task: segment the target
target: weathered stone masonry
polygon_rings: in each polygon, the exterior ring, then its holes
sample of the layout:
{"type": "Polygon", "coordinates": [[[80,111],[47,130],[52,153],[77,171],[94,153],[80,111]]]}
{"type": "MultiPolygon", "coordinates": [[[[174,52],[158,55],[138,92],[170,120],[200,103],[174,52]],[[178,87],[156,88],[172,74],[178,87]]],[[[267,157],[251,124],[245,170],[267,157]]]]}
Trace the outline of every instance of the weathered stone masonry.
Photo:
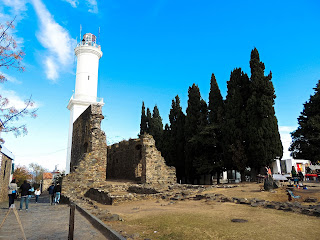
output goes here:
{"type": "MultiPolygon", "coordinates": [[[[10,177],[10,176],[12,169],[12,159],[11,159],[7,156],[4,154],[0,152],[0,202],[2,201],[6,201],[8,198],[8,188],[10,177]]],[[[0,149],[1,151],[1,147],[0,149]]]]}
{"type": "Polygon", "coordinates": [[[164,159],[156,148],[154,138],[150,135],[144,135],[137,139],[132,139],[115,144],[109,147],[107,152],[106,135],[101,129],[101,122],[103,118],[101,106],[97,105],[90,105],[79,117],[74,123],[71,155],[70,172],[63,180],[62,194],[70,198],[82,198],[89,189],[105,189],[107,193],[111,183],[107,180],[123,180],[136,183],[153,184],[172,184],[176,183],[175,168],[167,166],[164,159]]]}
{"type": "MultiPolygon", "coordinates": [[[[75,122],[73,127],[73,131],[72,146],[71,155],[70,172],[75,171],[78,167],[82,167],[80,161],[85,157],[90,156],[89,164],[95,166],[95,167],[90,175],[95,178],[101,180],[105,180],[106,178],[105,174],[107,150],[106,137],[105,133],[101,129],[101,122],[104,118],[102,114],[102,106],[98,105],[90,105],[79,117],[75,122]]],[[[88,169],[81,168],[81,172],[82,171],[88,172],[88,169]]]]}
{"type": "Polygon", "coordinates": [[[135,181],[139,183],[162,184],[171,184],[176,183],[176,179],[175,168],[167,166],[164,159],[156,148],[154,138],[150,135],[146,134],[137,139],[131,139],[128,141],[123,141],[108,147],[107,168],[107,179],[121,179],[135,181]]]}
{"type": "Polygon", "coordinates": [[[96,186],[105,181],[106,177],[106,165],[107,147],[105,134],[101,129],[101,121],[103,118],[101,107],[100,105],[90,105],[79,117],[74,123],[73,128],[73,135],[70,168],[70,173],[64,179],[62,192],[67,195],[71,195],[75,194],[82,195],[86,192],[88,188],[96,186]]]}

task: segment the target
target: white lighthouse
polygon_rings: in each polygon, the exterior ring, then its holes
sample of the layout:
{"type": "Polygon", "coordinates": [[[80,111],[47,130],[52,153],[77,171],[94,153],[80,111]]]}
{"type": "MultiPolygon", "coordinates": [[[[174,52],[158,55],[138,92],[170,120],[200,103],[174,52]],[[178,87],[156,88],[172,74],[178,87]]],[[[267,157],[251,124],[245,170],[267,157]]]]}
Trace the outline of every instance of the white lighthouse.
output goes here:
{"type": "Polygon", "coordinates": [[[96,44],[96,36],[90,33],[85,33],[83,39],[77,46],[74,51],[77,58],[77,65],[76,78],[75,91],[70,100],[67,107],[70,111],[69,133],[68,140],[67,156],[66,165],[66,174],[70,173],[70,168],[71,152],[72,142],[73,124],[75,120],[79,117],[90,104],[97,104],[104,105],[102,98],[97,98],[98,74],[99,60],[102,56],[101,46],[96,44]]]}

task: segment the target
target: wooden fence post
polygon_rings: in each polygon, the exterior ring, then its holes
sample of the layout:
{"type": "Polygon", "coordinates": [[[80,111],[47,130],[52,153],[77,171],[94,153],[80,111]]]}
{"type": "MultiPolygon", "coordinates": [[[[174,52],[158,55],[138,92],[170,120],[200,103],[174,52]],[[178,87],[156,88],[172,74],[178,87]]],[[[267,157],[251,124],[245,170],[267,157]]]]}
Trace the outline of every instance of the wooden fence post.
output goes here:
{"type": "Polygon", "coordinates": [[[69,225],[69,229],[68,240],[73,240],[74,238],[74,222],[75,210],[75,206],[72,202],[70,205],[70,210],[69,225]]]}

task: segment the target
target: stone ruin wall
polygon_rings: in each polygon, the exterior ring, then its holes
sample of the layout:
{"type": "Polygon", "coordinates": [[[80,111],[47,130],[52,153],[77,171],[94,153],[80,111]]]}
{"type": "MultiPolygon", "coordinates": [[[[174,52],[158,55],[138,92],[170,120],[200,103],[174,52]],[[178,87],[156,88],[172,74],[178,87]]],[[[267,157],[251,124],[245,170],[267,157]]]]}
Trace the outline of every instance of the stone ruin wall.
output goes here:
{"type": "Polygon", "coordinates": [[[63,180],[63,192],[71,194],[74,191],[81,191],[82,194],[84,192],[89,188],[106,180],[106,160],[107,152],[106,135],[101,129],[101,122],[103,118],[101,105],[96,105],[92,104],[85,110],[73,124],[73,128],[72,145],[70,167],[70,173],[63,180]]]}
{"type": "Polygon", "coordinates": [[[139,183],[162,184],[171,184],[176,183],[176,175],[175,168],[167,166],[164,159],[156,148],[154,138],[150,135],[146,134],[137,139],[131,139],[128,141],[123,141],[108,147],[107,168],[107,179],[119,179],[135,181],[139,183]]]}
{"type": "Polygon", "coordinates": [[[142,178],[142,153],[141,148],[142,148],[140,139],[131,139],[128,141],[122,141],[111,146],[108,146],[107,157],[107,179],[123,179],[132,181],[141,182],[142,178]]]}
{"type": "Polygon", "coordinates": [[[89,155],[91,159],[90,163],[98,167],[95,172],[100,175],[97,178],[105,180],[106,157],[107,151],[106,137],[105,133],[101,129],[101,122],[104,118],[102,114],[102,106],[97,104],[97,105],[92,104],[84,111],[74,123],[73,127],[72,146],[71,152],[70,171],[71,172],[75,171],[80,165],[80,161],[84,156],[89,155]]]}
{"type": "Polygon", "coordinates": [[[132,139],[115,144],[108,148],[106,142],[106,135],[101,129],[101,122],[103,118],[101,106],[92,104],[85,110],[73,124],[73,130],[72,145],[70,167],[70,172],[63,180],[62,194],[67,197],[78,196],[83,196],[90,189],[105,188],[108,184],[108,179],[131,181],[138,183],[157,184],[172,184],[176,183],[176,177],[175,168],[167,166],[164,159],[156,148],[154,138],[150,135],[144,135],[137,139],[132,139]]]}

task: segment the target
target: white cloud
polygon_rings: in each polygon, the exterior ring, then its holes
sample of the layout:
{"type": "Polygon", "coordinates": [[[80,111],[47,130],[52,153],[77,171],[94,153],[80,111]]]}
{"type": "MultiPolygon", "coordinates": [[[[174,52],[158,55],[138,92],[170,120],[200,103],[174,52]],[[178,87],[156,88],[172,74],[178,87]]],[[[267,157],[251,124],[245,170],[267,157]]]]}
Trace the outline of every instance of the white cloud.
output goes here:
{"type": "Polygon", "coordinates": [[[56,22],[53,17],[40,0],[32,0],[32,3],[35,9],[37,15],[40,21],[40,32],[37,33],[37,37],[40,42],[48,51],[48,57],[46,63],[46,68],[47,78],[53,81],[55,81],[59,76],[58,68],[60,71],[61,67],[66,67],[72,64],[73,54],[73,48],[76,44],[75,40],[71,38],[69,32],[56,22]]]}
{"type": "Polygon", "coordinates": [[[46,62],[46,74],[48,78],[54,81],[56,80],[54,79],[57,79],[59,74],[58,73],[57,65],[54,62],[53,58],[51,57],[47,57],[45,64],[46,62]]]}
{"type": "Polygon", "coordinates": [[[279,131],[285,133],[290,133],[295,130],[296,130],[297,126],[279,126],[279,131]]]}
{"type": "Polygon", "coordinates": [[[292,157],[290,157],[290,152],[288,150],[290,146],[292,140],[291,135],[290,133],[296,129],[298,127],[294,126],[279,126],[279,130],[283,147],[283,159],[287,159],[292,157]]]}
{"type": "MultiPolygon", "coordinates": [[[[86,4],[89,9],[88,12],[96,14],[98,13],[98,5],[97,0],[85,0],[86,4]]],[[[61,0],[68,3],[74,8],[77,8],[79,4],[79,0],[61,0]]]]}
{"type": "Polygon", "coordinates": [[[98,13],[98,5],[96,0],[86,0],[86,3],[89,8],[88,12],[94,13],[98,13]]]}
{"type": "MultiPolygon", "coordinates": [[[[12,107],[13,105],[16,109],[20,110],[23,109],[26,105],[24,100],[19,96],[18,95],[15,91],[11,90],[8,90],[4,89],[0,84],[0,88],[1,96],[8,99],[9,101],[9,105],[8,103],[7,107],[12,107]]],[[[34,105],[29,108],[38,108],[37,104],[34,104],[34,105]]]]}
{"type": "Polygon", "coordinates": [[[17,84],[21,84],[22,82],[16,79],[16,78],[6,74],[0,71],[0,75],[3,75],[7,80],[9,82],[17,84]]]}
{"type": "Polygon", "coordinates": [[[78,6],[79,2],[78,0],[63,0],[63,1],[67,2],[74,8],[76,8],[78,6]]]}
{"type": "MultiPolygon", "coordinates": [[[[27,1],[25,0],[0,0],[0,4],[1,2],[4,4],[0,5],[0,23],[5,24],[6,22],[10,22],[14,20],[13,24],[16,28],[18,24],[26,15],[26,11],[27,9],[26,5],[27,1]],[[9,11],[7,9],[6,13],[4,7],[8,7],[9,11]]],[[[17,31],[14,29],[8,29],[6,34],[12,35],[16,42],[18,46],[16,50],[21,50],[19,49],[23,48],[24,40],[23,38],[17,36],[17,31]]]]}
{"type": "Polygon", "coordinates": [[[14,15],[18,15],[18,16],[27,9],[26,6],[27,1],[25,0],[2,0],[3,4],[11,8],[12,8],[12,14],[14,15]]]}

